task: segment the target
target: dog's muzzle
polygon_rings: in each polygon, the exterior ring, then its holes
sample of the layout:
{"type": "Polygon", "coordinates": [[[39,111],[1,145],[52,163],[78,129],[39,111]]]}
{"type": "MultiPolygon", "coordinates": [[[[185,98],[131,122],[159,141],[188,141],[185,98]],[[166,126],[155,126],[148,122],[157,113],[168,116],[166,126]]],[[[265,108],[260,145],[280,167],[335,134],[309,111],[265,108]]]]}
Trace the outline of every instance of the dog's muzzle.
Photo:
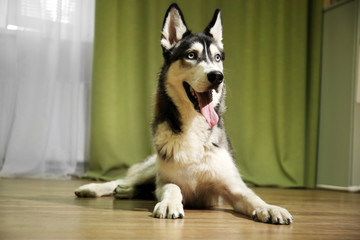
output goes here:
{"type": "Polygon", "coordinates": [[[220,85],[223,81],[224,77],[222,72],[218,71],[212,71],[207,74],[208,81],[214,85],[217,86],[215,85],[220,85]]]}

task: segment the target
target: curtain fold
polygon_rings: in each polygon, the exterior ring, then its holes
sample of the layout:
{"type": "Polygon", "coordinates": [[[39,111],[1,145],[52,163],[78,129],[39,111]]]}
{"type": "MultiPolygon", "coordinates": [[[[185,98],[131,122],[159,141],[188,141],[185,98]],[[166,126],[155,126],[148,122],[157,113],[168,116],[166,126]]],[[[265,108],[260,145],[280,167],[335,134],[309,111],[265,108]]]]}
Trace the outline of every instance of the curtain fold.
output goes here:
{"type": "Polygon", "coordinates": [[[0,17],[0,107],[0,176],[21,177],[66,177],[84,168],[87,144],[89,120],[89,106],[91,83],[92,57],[93,47],[94,1],[55,0],[51,1],[37,0],[38,1],[20,0],[11,1],[1,0],[0,5],[3,13],[0,17]]]}
{"type": "MultiPolygon", "coordinates": [[[[189,28],[195,32],[202,31],[210,20],[215,9],[220,8],[222,12],[226,58],[224,65],[228,96],[227,101],[228,110],[225,116],[225,124],[233,146],[238,166],[243,177],[248,183],[289,187],[314,187],[316,163],[318,109],[322,6],[321,1],[287,0],[263,1],[259,0],[225,1],[206,0],[192,1],[184,0],[179,3],[189,28]]],[[[153,95],[159,70],[162,64],[162,54],[159,39],[164,14],[171,1],[112,0],[114,1],[97,1],[96,8],[91,137],[89,178],[111,179],[120,176],[128,166],[143,159],[152,152],[150,124],[151,120],[153,95]]]]}

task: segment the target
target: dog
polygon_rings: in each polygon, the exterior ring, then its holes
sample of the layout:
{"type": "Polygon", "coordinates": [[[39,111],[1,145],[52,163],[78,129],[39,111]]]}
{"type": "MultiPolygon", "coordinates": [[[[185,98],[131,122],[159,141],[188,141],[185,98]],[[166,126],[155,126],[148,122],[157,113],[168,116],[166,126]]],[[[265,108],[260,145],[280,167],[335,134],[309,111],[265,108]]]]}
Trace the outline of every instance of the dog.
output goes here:
{"type": "Polygon", "coordinates": [[[249,216],[256,221],[277,224],[289,224],[293,222],[293,217],[286,209],[266,203],[251,190],[244,183],[234,162],[231,145],[224,128],[224,122],[222,115],[225,110],[225,87],[223,71],[223,63],[225,58],[222,40],[222,22],[220,9],[216,9],[212,19],[203,33],[193,33],[188,29],[182,13],[177,4],[171,4],[166,13],[162,29],[161,39],[164,61],[159,77],[155,99],[154,114],[152,125],[153,144],[158,153],[149,157],[144,161],[130,167],[125,178],[105,183],[93,183],[82,186],[74,192],[79,197],[98,197],[112,194],[117,198],[135,198],[141,185],[155,183],[156,187],[155,194],[158,200],[153,212],[153,217],[174,219],[185,217],[184,206],[199,209],[212,207],[218,204],[223,200],[232,206],[235,211],[249,216]]]}

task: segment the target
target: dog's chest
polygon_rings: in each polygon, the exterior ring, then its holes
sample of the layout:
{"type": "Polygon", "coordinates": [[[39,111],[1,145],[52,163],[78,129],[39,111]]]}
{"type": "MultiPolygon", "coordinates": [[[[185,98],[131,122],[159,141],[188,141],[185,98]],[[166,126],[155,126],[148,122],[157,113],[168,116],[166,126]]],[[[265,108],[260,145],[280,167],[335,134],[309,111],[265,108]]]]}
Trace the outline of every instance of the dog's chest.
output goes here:
{"type": "Polygon", "coordinates": [[[171,161],[180,162],[184,164],[194,163],[199,162],[204,158],[205,152],[213,147],[209,138],[210,134],[208,130],[208,125],[204,123],[203,119],[195,119],[192,123],[184,127],[182,132],[178,134],[173,133],[165,122],[159,125],[153,139],[154,143],[159,155],[163,160],[167,161],[171,161]]]}
{"type": "Polygon", "coordinates": [[[217,172],[211,157],[211,150],[205,150],[204,156],[199,162],[188,163],[172,161],[165,161],[161,159],[158,159],[157,166],[158,178],[162,181],[176,184],[181,190],[184,205],[188,207],[204,207],[213,206],[218,200],[218,194],[215,190],[219,184],[217,179],[217,172]]]}

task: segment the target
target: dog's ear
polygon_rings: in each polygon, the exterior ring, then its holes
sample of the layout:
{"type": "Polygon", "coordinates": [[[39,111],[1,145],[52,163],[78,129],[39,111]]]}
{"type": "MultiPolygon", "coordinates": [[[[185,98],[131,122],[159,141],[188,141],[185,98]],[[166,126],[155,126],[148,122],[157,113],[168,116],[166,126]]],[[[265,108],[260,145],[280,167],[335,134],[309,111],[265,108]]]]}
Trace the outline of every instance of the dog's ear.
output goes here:
{"type": "Polygon", "coordinates": [[[220,48],[223,48],[222,39],[222,22],[220,9],[216,9],[212,19],[208,26],[205,28],[204,33],[214,38],[215,42],[218,44],[220,48]]]}
{"type": "Polygon", "coordinates": [[[175,4],[170,5],[166,13],[163,24],[161,40],[161,44],[163,48],[168,50],[172,48],[178,42],[183,38],[184,34],[189,32],[185,23],[182,13],[177,4],[173,3],[175,4]]]}

